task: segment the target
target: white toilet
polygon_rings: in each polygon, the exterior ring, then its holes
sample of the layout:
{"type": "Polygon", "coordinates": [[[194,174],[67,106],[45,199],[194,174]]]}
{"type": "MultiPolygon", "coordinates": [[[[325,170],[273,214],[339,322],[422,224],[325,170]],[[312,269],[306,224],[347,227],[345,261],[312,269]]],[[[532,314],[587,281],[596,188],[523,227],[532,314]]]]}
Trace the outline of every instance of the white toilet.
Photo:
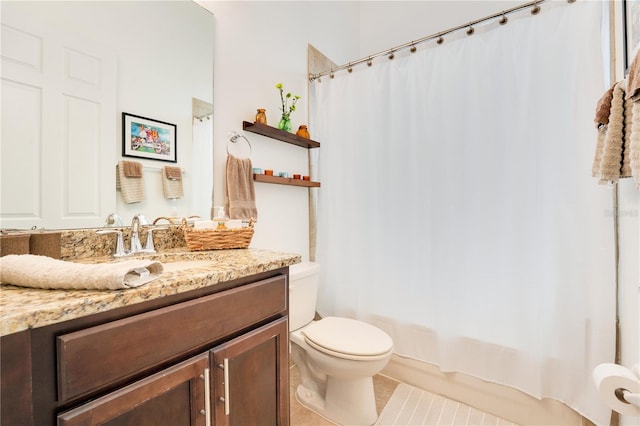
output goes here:
{"type": "Polygon", "coordinates": [[[291,350],[291,357],[300,370],[301,384],[297,387],[296,395],[300,403],[339,425],[371,425],[376,422],[378,415],[376,409],[372,377],[383,369],[390,359],[393,348],[392,339],[383,331],[364,322],[346,318],[327,317],[314,322],[317,296],[319,266],[315,263],[303,263],[290,266],[289,301],[289,315],[291,350]]]}

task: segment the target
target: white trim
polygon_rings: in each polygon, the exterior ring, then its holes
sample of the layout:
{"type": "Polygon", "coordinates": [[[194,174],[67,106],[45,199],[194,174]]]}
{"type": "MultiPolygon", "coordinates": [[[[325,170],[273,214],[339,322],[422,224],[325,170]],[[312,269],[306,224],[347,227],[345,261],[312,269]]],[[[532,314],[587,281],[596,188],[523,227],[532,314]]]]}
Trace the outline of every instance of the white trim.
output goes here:
{"type": "Polygon", "coordinates": [[[389,363],[381,373],[391,378],[466,404],[475,408],[521,425],[546,425],[579,426],[584,424],[582,416],[564,404],[554,400],[548,399],[539,400],[512,388],[487,382],[461,373],[443,373],[437,366],[423,362],[393,354],[389,363]]]}

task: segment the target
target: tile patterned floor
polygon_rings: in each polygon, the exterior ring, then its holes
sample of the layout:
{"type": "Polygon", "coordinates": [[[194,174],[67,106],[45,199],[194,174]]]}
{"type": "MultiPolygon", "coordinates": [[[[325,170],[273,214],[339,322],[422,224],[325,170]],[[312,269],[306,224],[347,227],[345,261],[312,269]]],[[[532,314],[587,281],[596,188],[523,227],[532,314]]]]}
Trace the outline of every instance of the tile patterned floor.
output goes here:
{"type": "MultiPolygon", "coordinates": [[[[446,425],[459,426],[517,426],[512,423],[475,409],[466,405],[396,381],[381,375],[375,375],[374,380],[374,387],[376,395],[376,405],[380,417],[376,425],[385,426],[410,426],[427,425],[442,426],[446,425]]],[[[295,391],[300,381],[297,367],[292,365],[290,371],[290,395],[291,426],[335,426],[335,424],[301,405],[295,397],[295,391]]]]}
{"type": "Polygon", "coordinates": [[[414,426],[433,425],[442,426],[446,425],[459,426],[477,426],[517,426],[512,423],[459,402],[404,384],[400,384],[381,413],[376,425],[385,426],[405,426],[410,425],[414,426]]]}

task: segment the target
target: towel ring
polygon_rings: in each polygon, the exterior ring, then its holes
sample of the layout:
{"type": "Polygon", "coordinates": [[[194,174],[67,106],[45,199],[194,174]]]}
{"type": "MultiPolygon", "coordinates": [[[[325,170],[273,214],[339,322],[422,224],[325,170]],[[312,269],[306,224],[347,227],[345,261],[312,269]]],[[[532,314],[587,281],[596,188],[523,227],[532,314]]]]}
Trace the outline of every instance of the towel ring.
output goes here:
{"type": "Polygon", "coordinates": [[[241,138],[245,140],[249,147],[249,157],[251,157],[252,151],[252,147],[250,141],[243,135],[235,131],[231,131],[228,135],[228,142],[226,148],[227,154],[231,154],[229,152],[229,143],[237,143],[237,139],[241,138]]]}

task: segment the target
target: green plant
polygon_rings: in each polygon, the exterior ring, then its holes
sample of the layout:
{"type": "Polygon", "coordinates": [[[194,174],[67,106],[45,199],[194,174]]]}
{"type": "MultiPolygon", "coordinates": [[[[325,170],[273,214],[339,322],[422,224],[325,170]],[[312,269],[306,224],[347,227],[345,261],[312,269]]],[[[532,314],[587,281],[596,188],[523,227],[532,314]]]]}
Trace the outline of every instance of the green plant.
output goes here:
{"type": "Polygon", "coordinates": [[[296,110],[295,104],[301,97],[297,95],[292,95],[290,91],[285,94],[284,95],[283,84],[279,82],[276,86],[280,93],[281,101],[281,108],[283,116],[288,120],[292,112],[296,110]],[[288,104],[291,99],[291,105],[288,104]]]}

